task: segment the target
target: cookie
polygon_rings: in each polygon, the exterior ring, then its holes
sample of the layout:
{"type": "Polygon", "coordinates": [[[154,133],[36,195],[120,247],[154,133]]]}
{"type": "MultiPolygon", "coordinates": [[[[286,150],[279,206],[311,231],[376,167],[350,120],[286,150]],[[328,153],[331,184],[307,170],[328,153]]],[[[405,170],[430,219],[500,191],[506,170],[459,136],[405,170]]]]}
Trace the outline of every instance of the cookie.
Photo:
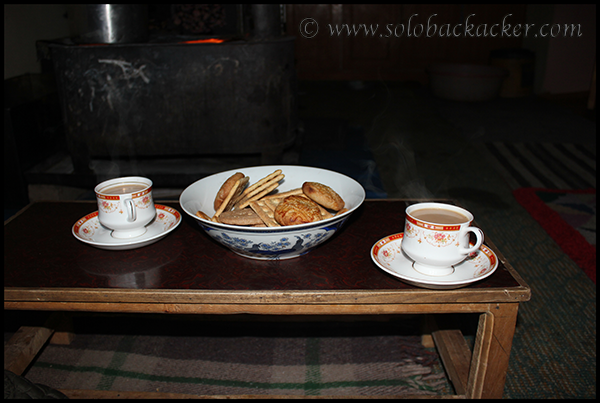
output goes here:
{"type": "Polygon", "coordinates": [[[229,178],[223,183],[216,196],[214,202],[214,210],[217,211],[225,199],[229,194],[231,190],[237,181],[245,176],[242,172],[237,172],[229,178]]]}
{"type": "Polygon", "coordinates": [[[340,210],[341,211],[336,212],[335,216],[341,215],[342,214],[348,211],[347,207],[340,210]]]}
{"type": "Polygon", "coordinates": [[[283,172],[279,169],[277,170],[249,186],[245,189],[241,195],[234,201],[235,207],[237,209],[241,202],[247,200],[253,195],[258,192],[256,189],[263,186],[266,182],[272,181],[273,178],[281,174],[283,172]],[[252,195],[249,194],[252,193],[252,195]]]}
{"type": "MultiPolygon", "coordinates": [[[[326,209],[322,206],[320,204],[316,203],[320,211],[321,215],[321,219],[325,219],[333,217],[333,214],[331,213],[326,209]]],[[[303,193],[299,195],[308,199],[308,196],[307,196],[303,193]]]]}
{"type": "Polygon", "coordinates": [[[258,182],[248,187],[243,193],[240,198],[235,204],[235,209],[240,209],[244,208],[248,206],[250,201],[258,200],[278,187],[280,182],[286,175],[277,172],[281,172],[280,169],[272,174],[262,179],[258,182]]]}
{"type": "Polygon", "coordinates": [[[338,211],[344,208],[345,204],[344,200],[332,189],[328,186],[317,182],[305,182],[302,187],[303,193],[312,200],[324,207],[331,210],[338,211]]]}
{"type": "MultiPolygon", "coordinates": [[[[229,211],[233,209],[235,200],[238,200],[247,184],[248,184],[249,179],[250,178],[246,176],[244,177],[238,181],[239,185],[232,194],[232,196],[229,200],[226,207],[225,207],[224,211],[229,211]]],[[[224,202],[221,206],[221,209],[223,206],[224,202]]]]}
{"type": "Polygon", "coordinates": [[[262,219],[250,208],[246,208],[242,209],[223,212],[219,217],[220,222],[226,224],[239,225],[246,226],[251,225],[264,224],[262,219]]]}
{"type": "Polygon", "coordinates": [[[207,220],[211,221],[210,220],[210,217],[206,214],[200,210],[196,212],[196,215],[201,218],[207,220]]]}
{"type": "Polygon", "coordinates": [[[248,177],[244,177],[237,180],[233,185],[231,189],[222,202],[220,206],[213,216],[217,217],[225,211],[231,210],[232,206],[231,201],[240,194],[243,188],[248,182],[248,177]]]}
{"type": "Polygon", "coordinates": [[[250,202],[249,203],[251,209],[256,212],[256,213],[262,220],[266,226],[271,227],[277,227],[281,226],[274,218],[274,209],[271,204],[267,201],[263,200],[255,200],[250,202]]]}
{"type": "Polygon", "coordinates": [[[276,177],[277,177],[282,174],[282,171],[283,170],[279,169],[261,179],[252,185],[248,187],[244,194],[247,195],[252,192],[266,183],[271,181],[276,177]]]}
{"type": "Polygon", "coordinates": [[[263,200],[275,198],[273,199],[281,199],[281,200],[286,197],[292,195],[299,195],[303,194],[302,190],[301,188],[297,188],[288,191],[277,193],[270,195],[265,196],[264,195],[263,200]]]}
{"type": "Polygon", "coordinates": [[[318,221],[321,221],[321,213],[317,204],[313,201],[307,198],[300,196],[293,195],[287,197],[279,203],[274,212],[274,219],[280,224],[285,226],[294,225],[318,221]]]}

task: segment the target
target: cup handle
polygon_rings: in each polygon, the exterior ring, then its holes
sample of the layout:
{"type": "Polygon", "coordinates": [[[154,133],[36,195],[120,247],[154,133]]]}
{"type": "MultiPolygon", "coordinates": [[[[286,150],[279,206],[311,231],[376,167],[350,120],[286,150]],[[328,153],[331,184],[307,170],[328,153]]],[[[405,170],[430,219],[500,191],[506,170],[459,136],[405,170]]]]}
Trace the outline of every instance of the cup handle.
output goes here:
{"type": "Polygon", "coordinates": [[[478,250],[483,243],[484,238],[484,234],[482,230],[476,227],[468,227],[461,231],[459,237],[467,236],[467,232],[473,232],[476,236],[476,241],[475,245],[469,248],[465,247],[460,247],[458,251],[461,254],[469,254],[478,250]]]}
{"type": "Polygon", "coordinates": [[[130,222],[135,222],[137,218],[137,216],[136,211],[137,213],[136,207],[132,199],[128,199],[124,200],[125,207],[127,211],[128,217],[127,221],[130,222]]]}

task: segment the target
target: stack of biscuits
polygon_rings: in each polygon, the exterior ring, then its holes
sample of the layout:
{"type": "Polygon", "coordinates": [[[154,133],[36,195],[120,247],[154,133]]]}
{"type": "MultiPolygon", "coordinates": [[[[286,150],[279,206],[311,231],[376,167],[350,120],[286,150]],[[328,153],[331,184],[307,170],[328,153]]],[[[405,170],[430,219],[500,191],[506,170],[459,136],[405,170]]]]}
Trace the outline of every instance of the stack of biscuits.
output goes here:
{"type": "Polygon", "coordinates": [[[346,211],[344,200],[332,189],[328,186],[317,182],[306,182],[299,188],[284,192],[274,193],[280,182],[285,176],[281,170],[277,170],[249,186],[249,178],[239,171],[226,180],[218,191],[214,201],[215,214],[211,217],[201,211],[196,212],[198,217],[215,222],[227,224],[260,227],[277,227],[294,225],[318,221],[338,215],[346,211]]]}

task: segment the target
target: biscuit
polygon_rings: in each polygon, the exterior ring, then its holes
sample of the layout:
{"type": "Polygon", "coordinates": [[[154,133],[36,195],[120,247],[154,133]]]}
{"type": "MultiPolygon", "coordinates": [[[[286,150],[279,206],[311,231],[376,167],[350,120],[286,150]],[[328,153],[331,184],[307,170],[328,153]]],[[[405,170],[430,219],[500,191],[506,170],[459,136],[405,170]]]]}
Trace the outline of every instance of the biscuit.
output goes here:
{"type": "Polygon", "coordinates": [[[288,191],[277,193],[263,197],[264,200],[273,198],[276,199],[281,199],[281,200],[286,197],[292,195],[302,195],[303,193],[301,188],[297,188],[288,191]]]}
{"type": "Polygon", "coordinates": [[[208,215],[201,211],[197,211],[196,214],[196,216],[201,217],[199,218],[205,219],[210,221],[210,217],[208,215]]]}
{"type": "Polygon", "coordinates": [[[239,208],[241,201],[246,201],[252,196],[261,191],[256,189],[260,187],[264,187],[266,182],[272,182],[273,179],[283,173],[280,169],[277,170],[249,186],[245,189],[241,195],[234,201],[235,208],[239,208]]]}
{"type": "Polygon", "coordinates": [[[260,200],[262,201],[274,212],[276,208],[283,199],[284,198],[276,199],[266,199],[264,198],[260,200]]]}
{"type": "Polygon", "coordinates": [[[231,189],[222,202],[218,210],[216,211],[214,216],[217,217],[225,211],[229,211],[231,207],[230,201],[240,193],[242,188],[247,183],[248,179],[246,176],[242,178],[237,180],[234,184],[231,189]]]}
{"type": "Polygon", "coordinates": [[[274,209],[270,206],[268,202],[261,200],[255,200],[250,202],[249,203],[251,209],[256,212],[256,213],[262,220],[266,226],[271,227],[277,227],[281,226],[274,218],[274,209]]]}
{"type": "Polygon", "coordinates": [[[225,224],[240,225],[246,226],[251,225],[263,224],[263,220],[256,214],[256,212],[249,208],[227,211],[219,215],[220,222],[225,224]]]}
{"type": "Polygon", "coordinates": [[[227,196],[234,185],[237,181],[245,176],[242,172],[237,172],[226,180],[218,191],[214,201],[214,210],[217,211],[227,196]]]}
{"type": "Polygon", "coordinates": [[[328,186],[317,182],[305,182],[302,187],[303,193],[312,200],[326,208],[331,210],[338,211],[344,208],[345,204],[344,200],[332,189],[328,186]]]}
{"type": "Polygon", "coordinates": [[[236,188],[228,202],[226,207],[225,207],[224,211],[228,211],[232,210],[235,204],[235,200],[238,200],[247,184],[249,180],[249,177],[245,176],[245,177],[239,180],[239,186],[236,188]]]}
{"type": "MultiPolygon", "coordinates": [[[[321,214],[321,219],[325,219],[333,217],[334,215],[322,206],[317,203],[315,203],[319,209],[321,214]]],[[[307,199],[310,199],[303,193],[302,193],[297,196],[303,197],[307,199]]]]}
{"type": "MultiPolygon", "coordinates": [[[[266,196],[260,199],[260,200],[265,202],[273,211],[280,202],[288,196],[292,195],[296,195],[304,198],[309,199],[306,195],[303,194],[301,188],[296,189],[291,191],[283,192],[281,194],[277,194],[266,196]]],[[[320,211],[321,215],[321,219],[325,219],[333,217],[333,214],[320,205],[316,204],[320,211]]]]}
{"type": "Polygon", "coordinates": [[[274,178],[282,174],[282,171],[283,170],[279,169],[263,178],[247,188],[244,194],[247,195],[253,191],[257,188],[261,186],[265,183],[270,181],[274,178]]]}
{"type": "MultiPolygon", "coordinates": [[[[325,219],[333,217],[333,214],[331,213],[326,209],[322,206],[320,204],[316,203],[318,208],[319,208],[321,216],[321,219],[325,219]]],[[[308,198],[307,196],[303,195],[304,197],[308,198]]]]}
{"type": "Polygon", "coordinates": [[[285,226],[290,225],[294,225],[318,221],[321,221],[321,213],[317,204],[313,201],[307,198],[300,196],[293,195],[285,198],[276,208],[274,212],[274,219],[280,224],[285,226]]]}
{"type": "Polygon", "coordinates": [[[258,200],[267,194],[271,192],[279,186],[279,182],[286,175],[280,174],[270,179],[243,196],[235,205],[235,209],[240,209],[244,208],[248,206],[250,201],[258,200]]]}

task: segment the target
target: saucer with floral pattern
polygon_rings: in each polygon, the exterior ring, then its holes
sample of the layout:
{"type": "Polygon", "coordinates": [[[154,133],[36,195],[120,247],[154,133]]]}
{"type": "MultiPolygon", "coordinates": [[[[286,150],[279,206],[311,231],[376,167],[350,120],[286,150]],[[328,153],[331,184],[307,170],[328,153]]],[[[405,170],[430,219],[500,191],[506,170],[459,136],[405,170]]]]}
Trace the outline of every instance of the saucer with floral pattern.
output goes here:
{"type": "Polygon", "coordinates": [[[453,266],[455,270],[453,273],[442,277],[426,275],[414,269],[413,265],[414,261],[407,256],[402,250],[401,245],[404,233],[399,233],[384,237],[373,245],[370,254],[373,261],[379,268],[409,284],[430,289],[454,289],[463,287],[490,276],[496,269],[498,265],[498,259],[495,253],[484,244],[475,252],[471,254],[462,262],[453,266]]]}
{"type": "Polygon", "coordinates": [[[91,213],[83,217],[74,224],[72,228],[73,235],[80,241],[101,249],[112,250],[126,250],[138,248],[149,245],[163,238],[176,228],[181,222],[182,218],[181,214],[175,209],[164,205],[155,204],[156,212],[156,216],[154,220],[146,226],[147,231],[144,234],[134,238],[122,239],[115,238],[111,236],[112,230],[102,225],[98,219],[98,212],[91,213]]]}

